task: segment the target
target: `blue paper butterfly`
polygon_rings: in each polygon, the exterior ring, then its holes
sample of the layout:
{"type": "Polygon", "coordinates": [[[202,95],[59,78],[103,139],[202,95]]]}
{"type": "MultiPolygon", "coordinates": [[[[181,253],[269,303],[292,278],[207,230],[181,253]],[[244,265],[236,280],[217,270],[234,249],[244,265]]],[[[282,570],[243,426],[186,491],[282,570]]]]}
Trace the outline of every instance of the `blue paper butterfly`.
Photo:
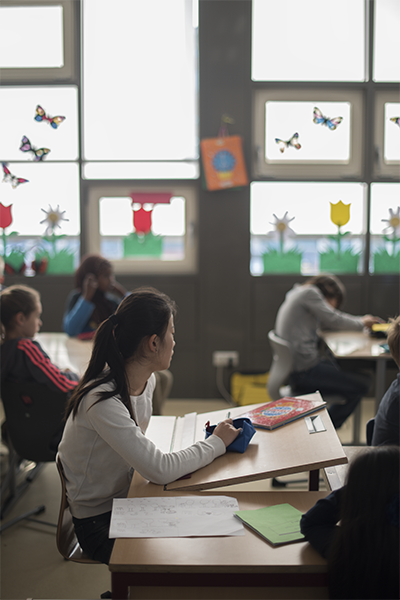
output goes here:
{"type": "Polygon", "coordinates": [[[320,124],[325,125],[331,130],[335,130],[340,123],[342,122],[343,118],[343,117],[330,118],[323,115],[321,111],[316,107],[315,107],[313,112],[314,116],[313,121],[316,124],[320,124]]]}

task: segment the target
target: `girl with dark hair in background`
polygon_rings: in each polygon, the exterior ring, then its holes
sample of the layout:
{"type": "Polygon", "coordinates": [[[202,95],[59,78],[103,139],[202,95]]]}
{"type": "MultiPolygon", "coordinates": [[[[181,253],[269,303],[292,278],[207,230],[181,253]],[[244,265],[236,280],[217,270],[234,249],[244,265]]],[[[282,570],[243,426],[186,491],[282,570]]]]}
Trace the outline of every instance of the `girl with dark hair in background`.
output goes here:
{"type": "Polygon", "coordinates": [[[75,284],[77,289],[73,290],[68,297],[63,322],[65,331],[68,335],[86,338],[93,337],[95,331],[99,325],[113,313],[122,299],[128,292],[115,279],[111,263],[100,255],[92,254],[84,257],[75,274],[75,284]]]}
{"type": "Polygon", "coordinates": [[[155,383],[154,371],[168,369],[174,350],[174,326],[175,304],[164,294],[150,288],[135,290],[121,302],[115,313],[100,325],[95,335],[93,351],[89,365],[67,408],[67,420],[59,451],[66,478],[66,490],[78,540],[85,552],[93,559],[108,563],[114,542],[108,536],[113,498],[126,497],[134,469],[150,481],[157,484],[165,484],[207,465],[226,451],[226,447],[237,437],[239,430],[233,427],[231,419],[221,422],[210,437],[178,452],[162,453],[145,435],[151,414],[152,399],[155,383]]]}
{"type": "Polygon", "coordinates": [[[399,599],[399,490],[400,448],[396,446],[384,446],[369,449],[360,453],[349,466],[346,486],[335,491],[320,501],[301,518],[301,530],[305,537],[318,552],[328,560],[329,593],[331,599],[399,599]]]}
{"type": "Polygon", "coordinates": [[[345,398],[346,404],[332,404],[328,410],[335,428],[339,428],[354,410],[361,399],[369,390],[369,378],[364,374],[347,372],[340,368],[332,354],[318,334],[318,329],[345,330],[362,331],[364,327],[371,327],[373,323],[382,322],[380,318],[369,315],[353,316],[339,310],[345,298],[345,289],[341,281],[333,275],[319,275],[309,279],[302,285],[296,284],[288,293],[277,314],[275,326],[275,334],[290,343],[293,363],[293,369],[289,379],[294,394],[298,395],[312,393],[319,389],[321,395],[339,395],[345,398]]]}

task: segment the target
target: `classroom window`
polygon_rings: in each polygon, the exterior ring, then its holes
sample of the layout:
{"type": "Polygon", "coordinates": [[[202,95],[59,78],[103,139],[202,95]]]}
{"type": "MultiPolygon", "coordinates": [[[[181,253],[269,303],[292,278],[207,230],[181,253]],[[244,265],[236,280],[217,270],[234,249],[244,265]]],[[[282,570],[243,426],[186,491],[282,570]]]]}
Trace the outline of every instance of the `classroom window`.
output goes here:
{"type": "Polygon", "coordinates": [[[88,231],[90,251],[99,252],[113,262],[116,273],[152,273],[156,272],[171,273],[194,272],[196,265],[196,239],[194,234],[196,217],[196,200],[193,188],[177,185],[166,187],[152,185],[139,188],[92,188],[88,207],[91,217],[88,231]]]}
{"type": "Polygon", "coordinates": [[[359,273],[363,271],[365,223],[365,185],[361,183],[315,182],[252,182],[251,187],[251,259],[250,270],[252,275],[296,273],[306,275],[316,274],[320,271],[338,273],[359,273]]]}
{"type": "Polygon", "coordinates": [[[7,273],[44,274],[72,273],[79,261],[80,237],[80,207],[78,148],[78,108],[76,87],[4,87],[0,89],[0,100],[2,108],[0,115],[0,156],[2,164],[1,214],[2,244],[0,252],[5,259],[7,273]],[[12,114],[18,115],[18,119],[9,119],[12,114]]]}
{"type": "Polygon", "coordinates": [[[374,5],[375,9],[374,30],[374,42],[373,79],[378,82],[396,82],[400,80],[400,64],[398,58],[400,54],[400,5],[398,0],[375,0],[374,5]]]}
{"type": "Polygon", "coordinates": [[[364,0],[306,0],[252,0],[252,80],[257,81],[366,81],[365,49],[365,4],[364,0]]]}
{"type": "Polygon", "coordinates": [[[70,81],[74,72],[75,49],[74,22],[74,3],[67,0],[43,0],[39,2],[32,1],[28,3],[24,0],[15,0],[11,3],[2,2],[0,9],[0,67],[2,71],[2,84],[18,81],[30,82],[41,81],[70,81]]]}
{"type": "Polygon", "coordinates": [[[132,179],[141,178],[183,178],[193,179],[198,177],[197,88],[197,28],[194,18],[195,4],[190,0],[176,0],[172,3],[161,0],[120,0],[113,4],[111,11],[109,0],[83,0],[83,142],[84,164],[83,173],[85,178],[132,179]]]}
{"type": "Polygon", "coordinates": [[[254,168],[256,176],[311,178],[342,177],[353,177],[361,175],[363,134],[363,106],[361,93],[351,90],[334,90],[298,89],[294,91],[267,88],[255,90],[254,119],[254,136],[257,158],[254,168]]]}
{"type": "Polygon", "coordinates": [[[400,105],[398,92],[388,90],[384,91],[377,91],[375,98],[375,112],[374,139],[375,149],[374,174],[376,178],[389,177],[397,179],[399,175],[400,159],[400,105]]]}

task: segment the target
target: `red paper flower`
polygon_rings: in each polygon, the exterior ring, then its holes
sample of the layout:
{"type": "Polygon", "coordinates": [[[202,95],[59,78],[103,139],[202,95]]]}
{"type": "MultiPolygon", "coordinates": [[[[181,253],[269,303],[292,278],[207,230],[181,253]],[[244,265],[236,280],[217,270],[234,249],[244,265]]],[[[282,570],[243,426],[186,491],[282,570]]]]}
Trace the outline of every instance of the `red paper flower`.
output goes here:
{"type": "Polygon", "coordinates": [[[145,211],[142,206],[141,208],[133,212],[133,224],[135,228],[137,233],[147,234],[151,231],[152,219],[152,211],[145,211]]]}
{"type": "Polygon", "coordinates": [[[1,202],[0,205],[0,228],[4,229],[10,226],[12,222],[11,207],[12,205],[6,207],[1,202]]]}

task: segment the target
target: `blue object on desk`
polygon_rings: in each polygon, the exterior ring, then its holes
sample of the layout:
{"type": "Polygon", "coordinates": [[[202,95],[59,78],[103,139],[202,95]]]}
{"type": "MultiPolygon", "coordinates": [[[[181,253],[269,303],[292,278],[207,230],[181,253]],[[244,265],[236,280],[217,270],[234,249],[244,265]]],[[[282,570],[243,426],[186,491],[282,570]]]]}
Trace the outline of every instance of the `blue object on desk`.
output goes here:
{"type": "Polygon", "coordinates": [[[390,353],[390,351],[388,343],[382,343],[378,345],[383,349],[385,353],[390,353]]]}
{"type": "MultiPolygon", "coordinates": [[[[226,449],[228,451],[235,452],[244,453],[247,447],[250,442],[256,431],[250,419],[246,418],[238,418],[233,420],[233,424],[237,429],[241,428],[242,430],[237,437],[226,449]]],[[[216,427],[216,425],[211,426],[207,424],[205,431],[205,440],[212,434],[216,427]]]]}

